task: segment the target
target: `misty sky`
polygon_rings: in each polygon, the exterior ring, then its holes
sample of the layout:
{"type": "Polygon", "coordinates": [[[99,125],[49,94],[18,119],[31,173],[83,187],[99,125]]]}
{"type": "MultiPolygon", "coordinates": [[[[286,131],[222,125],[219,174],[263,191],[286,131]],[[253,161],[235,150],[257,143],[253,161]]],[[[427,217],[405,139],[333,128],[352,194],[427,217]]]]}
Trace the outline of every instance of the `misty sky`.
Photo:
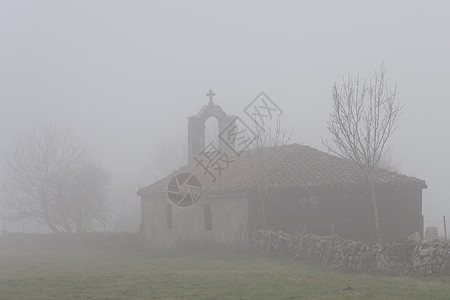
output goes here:
{"type": "Polygon", "coordinates": [[[384,61],[392,83],[397,82],[404,111],[392,140],[393,158],[400,166],[403,173],[425,179],[429,187],[424,193],[423,210],[427,227],[433,225],[430,221],[440,221],[445,214],[450,217],[449,119],[450,53],[450,2],[442,1],[104,1],[2,1],[0,5],[0,153],[6,152],[16,132],[26,132],[35,127],[52,121],[72,128],[80,139],[87,142],[95,158],[119,180],[128,181],[136,179],[156,146],[167,139],[182,139],[187,133],[187,117],[197,112],[209,100],[205,95],[210,88],[216,92],[215,102],[230,114],[243,115],[242,110],[260,91],[264,91],[284,110],[283,125],[294,128],[293,141],[324,150],[320,139],[327,136],[326,124],[331,108],[331,86],[344,75],[358,72],[367,78],[384,61]]]}

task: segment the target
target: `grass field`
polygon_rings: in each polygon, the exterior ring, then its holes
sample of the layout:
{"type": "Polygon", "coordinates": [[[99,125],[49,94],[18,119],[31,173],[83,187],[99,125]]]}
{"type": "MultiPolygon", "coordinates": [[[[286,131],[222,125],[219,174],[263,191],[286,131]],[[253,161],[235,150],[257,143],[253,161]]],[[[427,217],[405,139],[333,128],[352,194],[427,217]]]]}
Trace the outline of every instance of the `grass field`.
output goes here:
{"type": "Polygon", "coordinates": [[[200,253],[180,253],[152,254],[136,251],[128,253],[110,251],[90,253],[83,251],[43,253],[45,252],[18,251],[0,254],[0,299],[168,299],[404,299],[450,299],[450,278],[416,278],[342,274],[319,267],[303,266],[295,262],[290,262],[277,259],[265,259],[239,255],[200,253]],[[354,290],[345,290],[349,286],[354,290]]]}

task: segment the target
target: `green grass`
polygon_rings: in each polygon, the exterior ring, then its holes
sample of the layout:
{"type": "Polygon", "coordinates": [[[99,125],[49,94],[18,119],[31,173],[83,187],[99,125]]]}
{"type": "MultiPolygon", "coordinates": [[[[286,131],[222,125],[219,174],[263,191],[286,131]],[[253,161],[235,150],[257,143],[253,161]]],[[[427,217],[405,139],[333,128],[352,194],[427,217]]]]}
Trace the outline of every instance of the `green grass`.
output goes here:
{"type": "Polygon", "coordinates": [[[91,253],[76,251],[72,253],[57,252],[49,253],[23,251],[12,253],[0,253],[0,299],[167,299],[353,299],[450,299],[450,278],[444,277],[416,278],[345,274],[331,271],[323,267],[302,266],[297,263],[274,259],[265,259],[239,255],[200,253],[176,253],[156,254],[140,251],[121,253],[112,251],[91,253]],[[349,286],[353,287],[352,291],[343,290],[349,286]]]}

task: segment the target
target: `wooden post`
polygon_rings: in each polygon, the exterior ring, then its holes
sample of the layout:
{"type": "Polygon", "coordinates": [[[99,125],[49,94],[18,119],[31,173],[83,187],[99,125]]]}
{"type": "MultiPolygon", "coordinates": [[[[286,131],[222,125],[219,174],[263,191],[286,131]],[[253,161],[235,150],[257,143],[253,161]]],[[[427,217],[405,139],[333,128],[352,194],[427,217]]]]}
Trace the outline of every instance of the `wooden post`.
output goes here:
{"type": "Polygon", "coordinates": [[[266,254],[267,258],[269,256],[269,252],[270,244],[272,236],[272,232],[270,229],[269,233],[269,237],[266,249],[266,254]]]}
{"type": "Polygon", "coordinates": [[[443,216],[444,228],[444,233],[445,239],[447,242],[447,236],[446,225],[446,221],[445,216],[443,216]]]}
{"type": "Polygon", "coordinates": [[[301,256],[301,253],[303,244],[303,240],[306,233],[306,225],[303,226],[302,234],[298,247],[296,256],[301,256]]]}
{"type": "Polygon", "coordinates": [[[329,263],[331,250],[334,243],[334,223],[331,223],[331,234],[329,243],[328,247],[328,251],[327,255],[326,264],[328,264],[329,263]]]}

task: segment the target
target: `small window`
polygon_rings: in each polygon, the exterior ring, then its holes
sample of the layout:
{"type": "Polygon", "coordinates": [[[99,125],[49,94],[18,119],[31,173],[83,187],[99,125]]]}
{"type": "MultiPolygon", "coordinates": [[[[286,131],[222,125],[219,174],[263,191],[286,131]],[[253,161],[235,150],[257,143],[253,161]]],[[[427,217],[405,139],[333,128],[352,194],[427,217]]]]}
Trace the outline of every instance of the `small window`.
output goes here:
{"type": "Polygon", "coordinates": [[[172,206],[171,204],[167,204],[167,227],[168,229],[172,229],[172,206]]]}
{"type": "Polygon", "coordinates": [[[208,231],[212,231],[212,221],[211,206],[209,205],[204,205],[204,209],[205,223],[205,230],[208,231]]]}

